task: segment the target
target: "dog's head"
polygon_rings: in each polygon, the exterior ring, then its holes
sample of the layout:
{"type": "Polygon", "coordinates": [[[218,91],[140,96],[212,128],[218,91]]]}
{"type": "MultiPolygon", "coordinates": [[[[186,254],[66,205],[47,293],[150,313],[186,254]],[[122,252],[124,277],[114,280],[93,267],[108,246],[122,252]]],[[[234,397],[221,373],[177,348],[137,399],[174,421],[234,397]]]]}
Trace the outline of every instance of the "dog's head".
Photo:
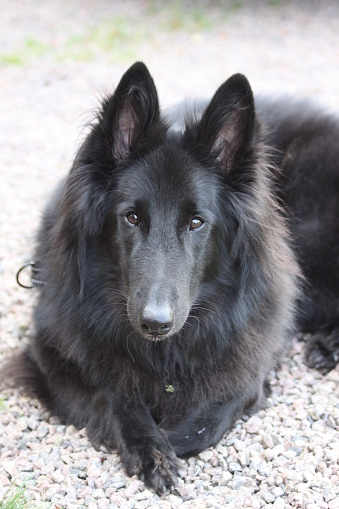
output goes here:
{"type": "MultiPolygon", "coordinates": [[[[97,238],[101,238],[101,249],[110,248],[112,256],[112,266],[118,264],[122,274],[129,322],[137,332],[150,339],[163,339],[180,331],[199,302],[199,296],[206,280],[217,281],[219,273],[219,261],[230,242],[228,236],[234,226],[225,211],[232,206],[227,200],[227,192],[240,183],[245,187],[253,177],[251,163],[256,127],[253,95],[247,79],[241,75],[234,75],[220,87],[198,120],[188,119],[183,133],[174,132],[160,111],[157,93],[153,80],[144,64],[136,63],[126,72],[113,95],[104,101],[96,124],[79,152],[67,184],[66,200],[70,202],[73,213],[74,231],[80,232],[86,246],[95,244],[97,238]]],[[[80,265],[86,263],[79,255],[80,265]]],[[[106,258],[105,266],[107,271],[109,263],[106,258]]]]}

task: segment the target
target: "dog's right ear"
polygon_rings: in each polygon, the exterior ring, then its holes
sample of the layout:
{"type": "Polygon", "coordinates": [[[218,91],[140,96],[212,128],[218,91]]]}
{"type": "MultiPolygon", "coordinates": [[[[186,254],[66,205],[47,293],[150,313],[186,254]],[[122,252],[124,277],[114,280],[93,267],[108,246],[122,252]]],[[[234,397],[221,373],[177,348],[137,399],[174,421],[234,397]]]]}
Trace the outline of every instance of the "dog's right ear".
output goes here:
{"type": "Polygon", "coordinates": [[[150,138],[155,127],[159,124],[160,112],[158,97],[154,82],[146,66],[142,62],[137,62],[129,68],[122,78],[114,94],[103,106],[103,113],[102,117],[105,123],[105,128],[106,134],[110,129],[110,134],[109,138],[113,157],[116,162],[125,159],[136,146],[140,147],[144,143],[150,138]]]}

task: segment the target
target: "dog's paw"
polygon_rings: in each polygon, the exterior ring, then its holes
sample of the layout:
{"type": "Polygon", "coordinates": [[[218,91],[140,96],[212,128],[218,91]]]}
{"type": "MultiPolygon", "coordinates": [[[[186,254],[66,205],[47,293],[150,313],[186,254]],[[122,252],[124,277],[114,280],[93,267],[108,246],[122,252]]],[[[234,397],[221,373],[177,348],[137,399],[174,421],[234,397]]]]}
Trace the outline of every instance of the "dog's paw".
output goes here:
{"type": "Polygon", "coordinates": [[[180,466],[180,462],[174,453],[172,452],[165,454],[154,447],[150,452],[151,461],[149,461],[145,464],[143,466],[142,472],[144,480],[146,486],[154,490],[159,495],[163,494],[167,491],[176,486],[177,483],[178,473],[180,466]]]}
{"type": "Polygon", "coordinates": [[[337,345],[338,339],[334,342],[332,337],[320,332],[310,336],[306,343],[305,354],[305,361],[308,366],[316,369],[324,375],[333,369],[334,369],[339,360],[339,346],[337,345]]]}
{"type": "Polygon", "coordinates": [[[129,476],[137,475],[144,482],[146,486],[154,491],[160,496],[169,490],[177,484],[178,473],[181,466],[181,462],[170,448],[162,450],[155,446],[151,446],[142,450],[137,453],[127,454],[122,455],[123,463],[126,470],[129,476]]]}

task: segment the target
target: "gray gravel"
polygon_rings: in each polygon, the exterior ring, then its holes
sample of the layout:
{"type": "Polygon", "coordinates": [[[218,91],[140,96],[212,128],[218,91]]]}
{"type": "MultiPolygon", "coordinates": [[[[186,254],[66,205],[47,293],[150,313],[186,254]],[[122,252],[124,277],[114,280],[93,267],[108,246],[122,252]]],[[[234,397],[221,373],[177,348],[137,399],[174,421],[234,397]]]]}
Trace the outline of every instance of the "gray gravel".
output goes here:
{"type": "MultiPolygon", "coordinates": [[[[248,76],[256,92],[290,94],[315,99],[327,109],[339,112],[339,7],[336,1],[308,2],[222,2],[223,9],[207,2],[193,3],[201,6],[194,22],[183,2],[179,16],[173,6],[154,2],[113,0],[11,1],[0,0],[0,110],[1,185],[0,190],[0,310],[1,328],[0,361],[14,349],[25,343],[32,334],[31,315],[34,293],[18,288],[15,282],[15,270],[31,256],[37,224],[47,195],[66,172],[82,134],[81,126],[91,119],[91,111],[98,103],[98,97],[114,88],[126,68],[137,59],[144,59],[154,76],[163,104],[168,105],[190,94],[208,96],[232,73],[240,71],[248,76]]],[[[25,399],[13,391],[3,392],[0,413],[0,498],[12,484],[27,483],[33,506],[57,509],[88,508],[213,508],[223,507],[339,509],[339,368],[324,377],[304,365],[302,359],[303,343],[295,339],[278,373],[272,373],[273,392],[267,409],[250,418],[239,421],[232,432],[216,447],[182,463],[182,479],[176,490],[161,499],[146,489],[140,480],[126,477],[117,455],[94,451],[88,443],[85,431],[63,426],[55,417],[49,417],[36,401],[25,399]]]]}

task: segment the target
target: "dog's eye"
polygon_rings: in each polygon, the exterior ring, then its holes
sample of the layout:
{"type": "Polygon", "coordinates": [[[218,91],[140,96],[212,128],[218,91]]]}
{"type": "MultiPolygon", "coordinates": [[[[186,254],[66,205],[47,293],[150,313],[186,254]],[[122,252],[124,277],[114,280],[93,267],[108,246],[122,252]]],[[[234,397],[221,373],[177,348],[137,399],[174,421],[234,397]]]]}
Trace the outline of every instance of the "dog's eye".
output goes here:
{"type": "Polygon", "coordinates": [[[130,213],[126,215],[127,222],[134,226],[138,226],[138,217],[136,213],[130,213]]]}
{"type": "Polygon", "coordinates": [[[201,228],[204,223],[204,222],[200,217],[196,216],[195,216],[191,219],[189,228],[191,231],[195,230],[199,230],[197,229],[201,228]]]}

